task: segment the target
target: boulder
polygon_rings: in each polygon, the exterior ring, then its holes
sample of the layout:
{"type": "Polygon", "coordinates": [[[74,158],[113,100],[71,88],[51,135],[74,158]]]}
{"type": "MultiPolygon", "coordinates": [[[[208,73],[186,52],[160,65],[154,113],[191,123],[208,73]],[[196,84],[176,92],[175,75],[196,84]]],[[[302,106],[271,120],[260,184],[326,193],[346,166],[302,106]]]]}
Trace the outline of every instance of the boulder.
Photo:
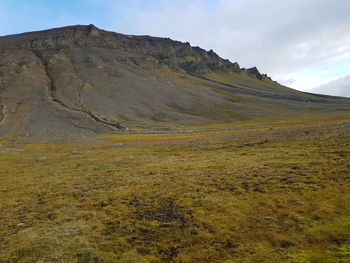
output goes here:
{"type": "Polygon", "coordinates": [[[46,156],[42,156],[40,157],[36,160],[37,162],[44,161],[48,158],[46,156]]]}

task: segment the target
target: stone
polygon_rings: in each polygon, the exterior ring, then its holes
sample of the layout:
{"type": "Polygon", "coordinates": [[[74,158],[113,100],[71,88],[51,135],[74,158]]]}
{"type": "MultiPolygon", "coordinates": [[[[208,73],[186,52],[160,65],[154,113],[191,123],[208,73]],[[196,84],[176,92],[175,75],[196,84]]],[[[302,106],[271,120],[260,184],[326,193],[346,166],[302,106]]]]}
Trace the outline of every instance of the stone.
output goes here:
{"type": "Polygon", "coordinates": [[[40,157],[36,160],[37,162],[44,161],[48,158],[46,156],[42,156],[40,157]]]}

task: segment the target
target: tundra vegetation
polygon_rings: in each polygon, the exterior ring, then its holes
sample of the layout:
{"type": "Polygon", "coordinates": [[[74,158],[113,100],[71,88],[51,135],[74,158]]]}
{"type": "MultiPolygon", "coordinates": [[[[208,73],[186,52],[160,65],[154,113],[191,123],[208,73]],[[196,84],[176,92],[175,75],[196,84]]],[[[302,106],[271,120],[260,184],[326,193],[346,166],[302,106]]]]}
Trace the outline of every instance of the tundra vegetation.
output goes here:
{"type": "Polygon", "coordinates": [[[97,141],[73,141],[69,143],[45,144],[15,140],[0,141],[0,262],[12,263],[19,262],[293,262],[350,262],[350,139],[349,116],[339,114],[334,116],[305,121],[261,123],[223,129],[219,131],[167,134],[130,134],[108,135],[97,141]]]}
{"type": "Polygon", "coordinates": [[[148,262],[202,263],[223,262],[282,262],[345,263],[350,261],[350,99],[300,92],[279,84],[255,67],[246,69],[218,56],[213,50],[209,51],[167,38],[125,35],[106,31],[89,24],[0,37],[0,263],[16,263],[73,262],[77,263],[148,262]]]}

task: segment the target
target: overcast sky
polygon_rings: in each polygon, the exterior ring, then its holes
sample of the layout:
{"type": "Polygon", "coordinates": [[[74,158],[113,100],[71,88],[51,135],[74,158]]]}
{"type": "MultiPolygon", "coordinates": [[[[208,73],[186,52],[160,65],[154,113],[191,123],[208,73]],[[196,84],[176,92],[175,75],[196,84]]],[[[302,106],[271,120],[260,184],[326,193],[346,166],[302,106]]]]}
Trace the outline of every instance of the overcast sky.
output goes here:
{"type": "Polygon", "coordinates": [[[158,0],[34,0],[0,0],[0,35],[4,35],[76,24],[94,24],[101,28],[122,33],[161,36],[187,42],[206,49],[212,49],[221,56],[237,62],[243,67],[257,66],[262,73],[266,73],[281,83],[299,90],[350,97],[350,0],[158,0]]]}

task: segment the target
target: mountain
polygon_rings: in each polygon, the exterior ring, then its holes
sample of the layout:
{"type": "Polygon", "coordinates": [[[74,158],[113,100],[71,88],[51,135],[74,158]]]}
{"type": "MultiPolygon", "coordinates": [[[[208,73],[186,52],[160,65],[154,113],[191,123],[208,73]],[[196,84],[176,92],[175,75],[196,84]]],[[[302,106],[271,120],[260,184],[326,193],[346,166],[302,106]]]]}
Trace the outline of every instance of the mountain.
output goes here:
{"type": "Polygon", "coordinates": [[[44,138],[68,138],[92,136],[99,134],[136,131],[143,129],[156,131],[163,130],[175,130],[219,124],[259,120],[282,120],[333,113],[350,111],[350,99],[305,93],[288,88],[277,83],[265,74],[261,74],[257,68],[243,69],[237,64],[221,58],[213,51],[209,51],[167,38],[125,35],[99,29],[93,25],[84,26],[78,25],[42,31],[0,37],[0,139],[19,137],[44,138]]]}

